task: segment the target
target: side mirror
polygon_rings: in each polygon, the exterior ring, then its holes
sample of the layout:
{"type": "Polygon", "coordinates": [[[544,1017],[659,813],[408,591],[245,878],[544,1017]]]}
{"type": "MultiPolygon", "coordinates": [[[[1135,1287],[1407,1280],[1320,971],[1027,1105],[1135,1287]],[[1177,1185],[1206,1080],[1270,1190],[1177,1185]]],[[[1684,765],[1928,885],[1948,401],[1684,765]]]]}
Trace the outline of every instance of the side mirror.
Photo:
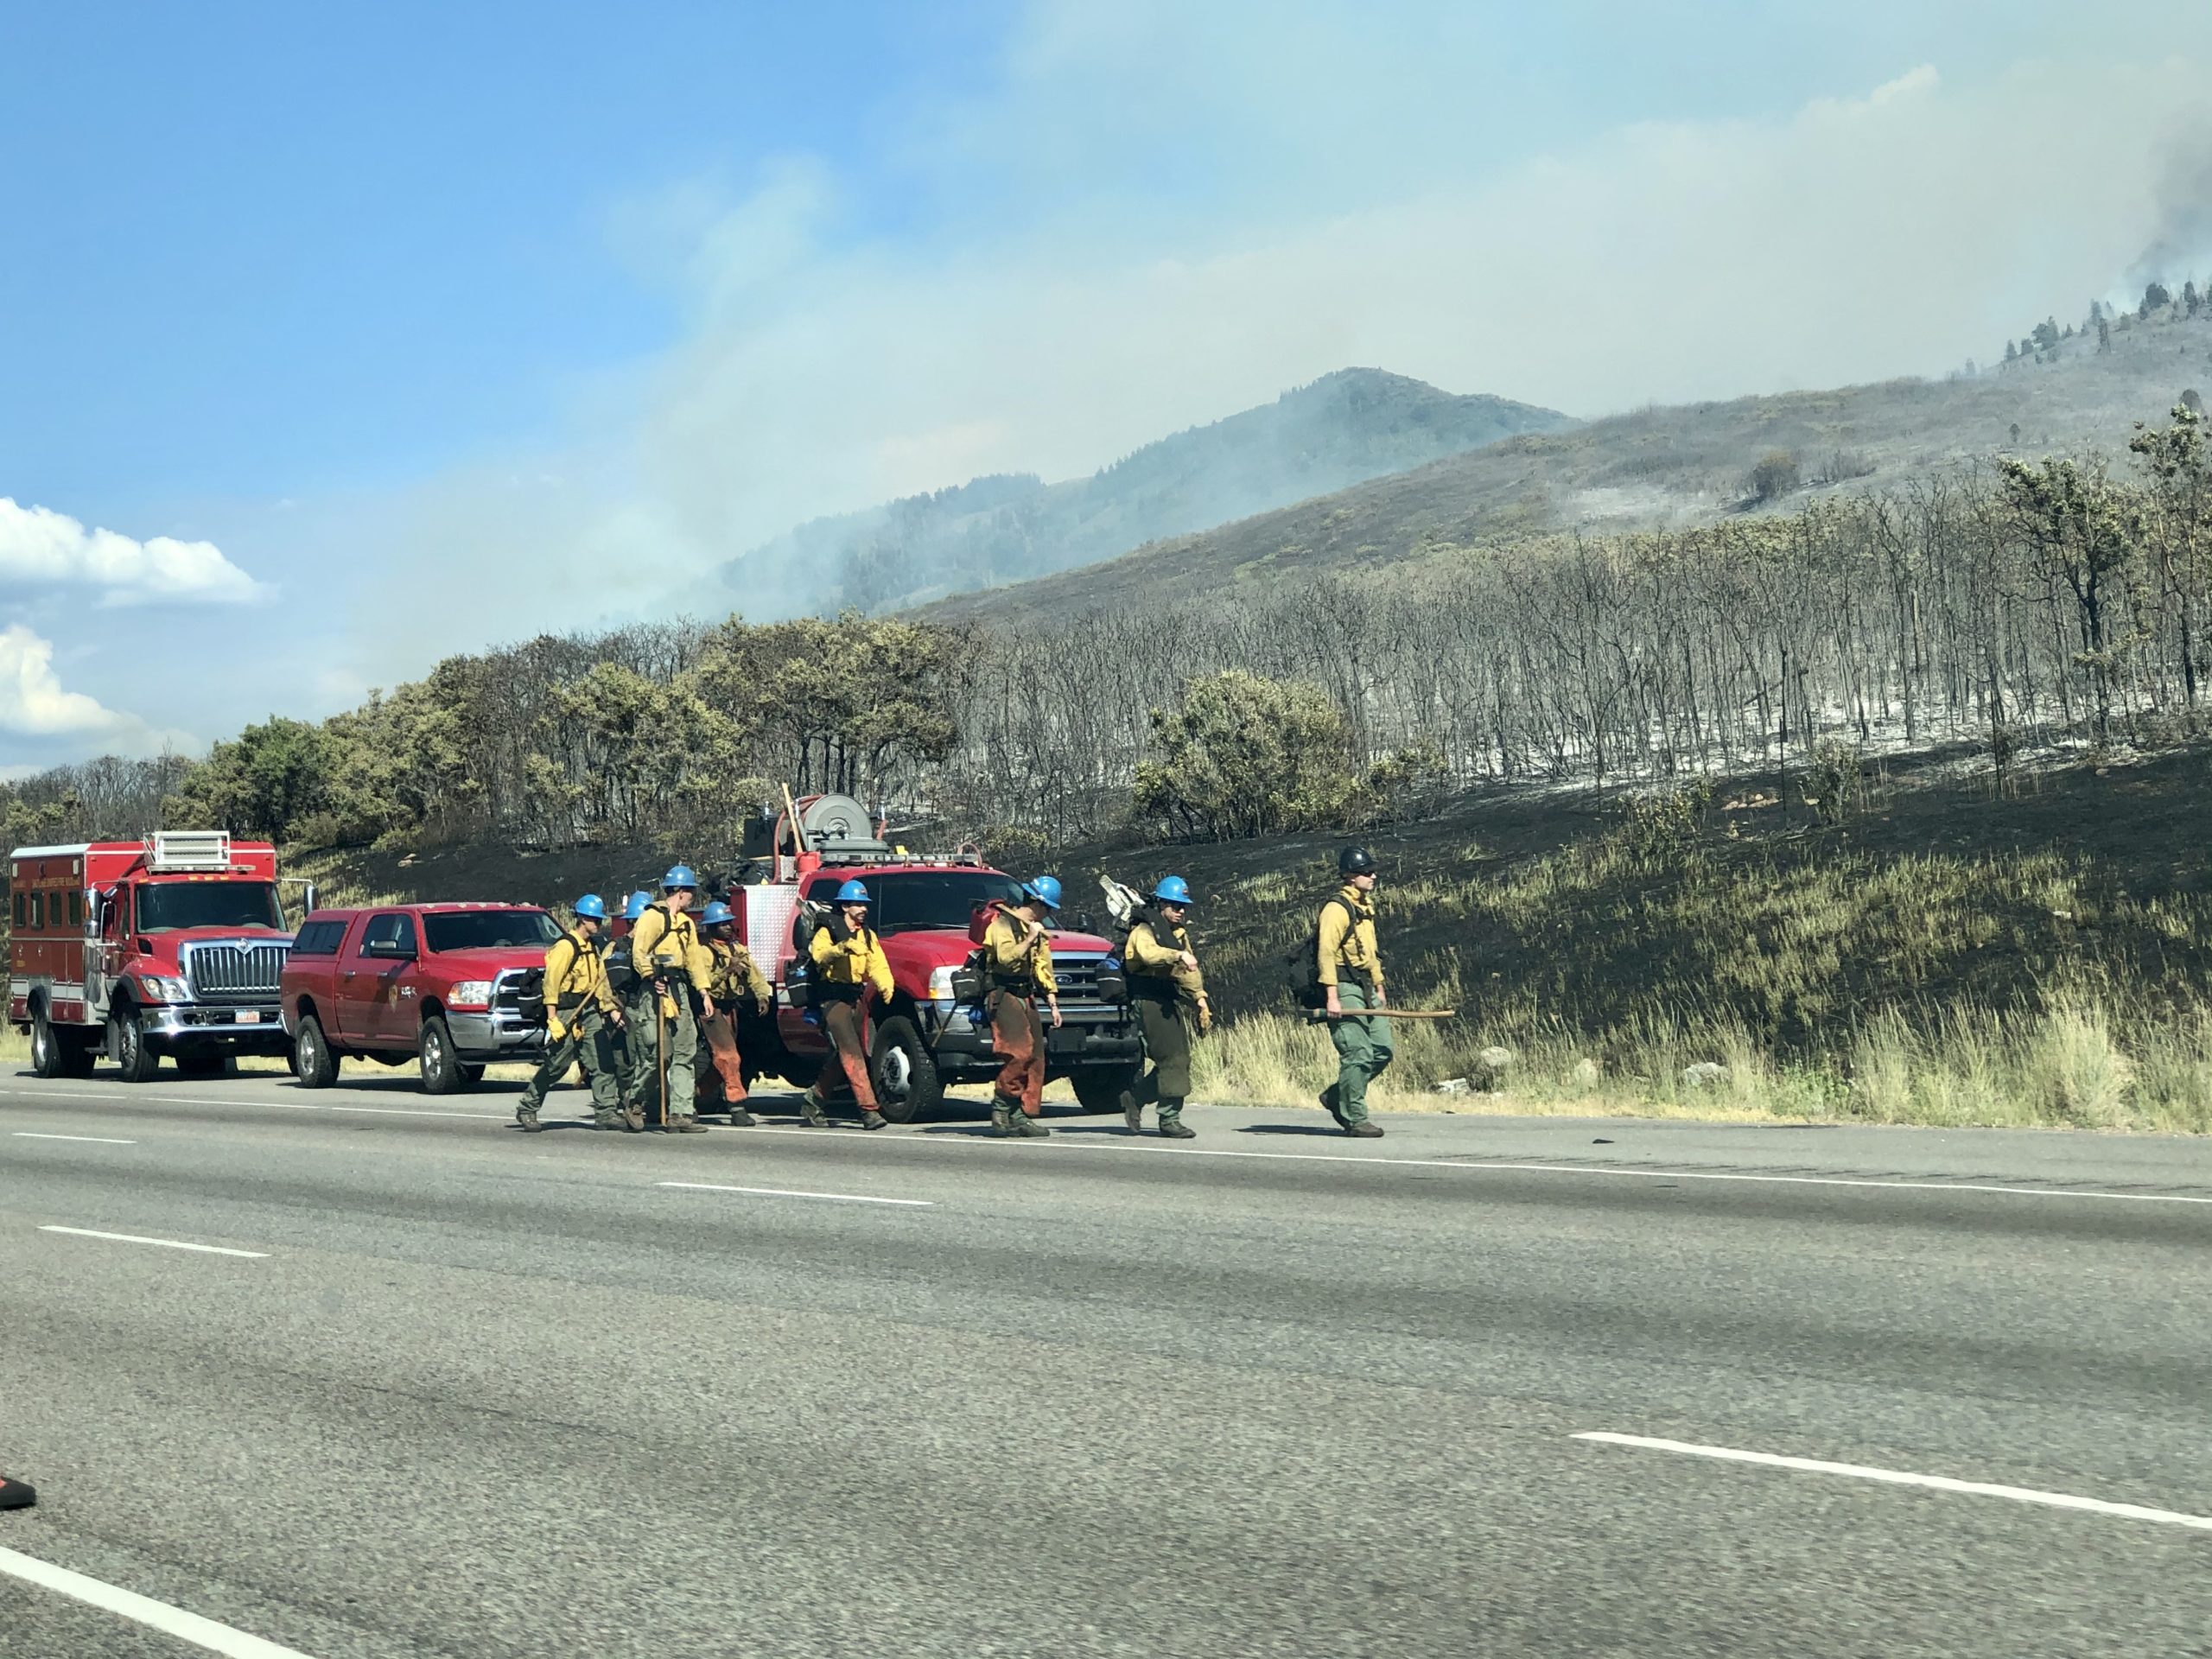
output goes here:
{"type": "Polygon", "coordinates": [[[1076,931],[1085,933],[1094,932],[1093,918],[1091,912],[1087,911],[1077,913],[1076,931]]]}
{"type": "Polygon", "coordinates": [[[310,881],[304,884],[302,900],[304,910],[303,914],[312,914],[318,907],[318,893],[315,883],[310,881]]]}

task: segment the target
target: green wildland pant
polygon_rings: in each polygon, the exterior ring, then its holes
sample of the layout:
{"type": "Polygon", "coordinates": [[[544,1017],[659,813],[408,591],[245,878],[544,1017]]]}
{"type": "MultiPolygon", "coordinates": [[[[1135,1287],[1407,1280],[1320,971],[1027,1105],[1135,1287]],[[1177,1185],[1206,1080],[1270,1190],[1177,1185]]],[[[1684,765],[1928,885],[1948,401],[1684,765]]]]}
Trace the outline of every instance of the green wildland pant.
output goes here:
{"type": "Polygon", "coordinates": [[[641,1000],[644,1006],[642,1040],[633,1044],[633,1051],[643,1055],[644,1100],[660,1102],[663,1118],[694,1113],[699,1032],[692,995],[687,984],[672,981],[669,988],[677,1012],[672,1016],[662,1016],[649,986],[641,1000]],[[660,1091],[663,1065],[665,1069],[666,1096],[664,1102],[660,1091]]]}
{"type": "Polygon", "coordinates": [[[521,1102],[522,1109],[533,1113],[541,1106],[549,1090],[565,1077],[570,1067],[582,1061],[596,1111],[619,1111],[623,1099],[610,1020],[596,1006],[584,1007],[568,1020],[565,1034],[556,1041],[550,1041],[541,1065],[525,1087],[521,1102]]]}
{"type": "Polygon", "coordinates": [[[641,1110],[650,1109],[656,1097],[658,1078],[653,1046],[655,1040],[655,999],[644,982],[637,982],[616,994],[623,1007],[626,1023],[622,1032],[620,1058],[626,1099],[641,1110]]]}
{"type": "Polygon", "coordinates": [[[1130,999],[1138,1018],[1150,1069],[1128,1091],[1135,1105],[1159,1104],[1162,1123],[1176,1122],[1191,1087],[1191,1039],[1189,1027],[1179,1007],[1173,1001],[1139,995],[1130,999]]]}
{"type": "MultiPolygon", "coordinates": [[[[1386,1069],[1394,1055],[1390,1021],[1380,1014],[1331,1021],[1331,1037],[1341,1064],[1335,1091],[1338,1111],[1348,1122],[1363,1122],[1368,1116],[1365,1096],[1369,1084],[1386,1069]]],[[[1359,984],[1345,981],[1338,986],[1339,1004],[1347,1012],[1375,1007],[1370,991],[1359,984]]]]}

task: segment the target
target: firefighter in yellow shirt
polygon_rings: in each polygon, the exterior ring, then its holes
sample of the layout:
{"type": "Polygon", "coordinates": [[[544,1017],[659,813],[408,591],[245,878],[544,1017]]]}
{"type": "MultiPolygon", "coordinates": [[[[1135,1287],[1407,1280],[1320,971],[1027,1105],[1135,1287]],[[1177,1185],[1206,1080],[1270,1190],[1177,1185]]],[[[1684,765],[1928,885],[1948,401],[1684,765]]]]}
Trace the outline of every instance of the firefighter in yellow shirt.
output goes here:
{"type": "Polygon", "coordinates": [[[1062,1023],[1046,921],[1060,907],[1060,881],[1047,874],[1023,885],[1021,902],[1015,906],[997,905],[986,929],[981,951],[995,1049],[1005,1060],[994,1088],[991,1122],[994,1131],[1001,1135],[1042,1137],[1051,1133],[1039,1120],[1047,1061],[1047,1037],[1037,1005],[1040,996],[1049,1011],[1052,1027],[1058,1029],[1062,1023]]]}
{"type": "Polygon", "coordinates": [[[689,912],[698,887],[690,867],[677,865],[664,877],[662,898],[646,907],[629,936],[632,970],[650,987],[656,1019],[652,1033],[640,1033],[647,1062],[641,1079],[649,1097],[658,1099],[662,1128],[671,1133],[703,1133],[694,1110],[698,1027],[695,998],[712,979],[715,965],[689,912]]]}
{"type": "Polygon", "coordinates": [[[863,882],[856,879],[845,880],[837,892],[832,918],[816,929],[809,945],[815,1005],[831,1045],[818,1077],[802,1098],[805,1122],[813,1127],[826,1127],[825,1095],[842,1081],[849,1087],[861,1112],[861,1127],[872,1130],[887,1127],[873,1090],[868,1065],[866,1012],[869,1003],[887,1001],[894,993],[894,982],[879,937],[868,924],[871,899],[863,882]]]}
{"type": "Polygon", "coordinates": [[[542,1130],[539,1112],[547,1092],[581,1060],[593,1096],[595,1128],[641,1128],[640,1116],[624,1100],[611,1036],[624,1019],[610,986],[595,939],[606,923],[605,903],[594,893],[576,899],[574,925],[547,949],[542,992],[547,1022],[547,1047],[541,1065],[525,1088],[517,1110],[517,1122],[526,1133],[542,1130]]]}
{"type": "Polygon", "coordinates": [[[1190,1089],[1192,1026],[1202,1035],[1211,1027],[1211,1007],[1185,923],[1192,898],[1186,880],[1173,875],[1162,879],[1131,925],[1122,955],[1130,1001],[1138,1017],[1151,1070],[1122,1096],[1126,1125],[1132,1135],[1141,1130],[1143,1106],[1149,1101],[1157,1104],[1159,1134],[1169,1139],[1194,1138],[1195,1133],[1181,1122],[1181,1111],[1190,1089]]]}
{"type": "Polygon", "coordinates": [[[1368,1085],[1390,1064],[1394,1050],[1376,932],[1373,891],[1376,880],[1376,861],[1365,848],[1346,847],[1339,855],[1339,871],[1344,885],[1323,904],[1318,922],[1318,982],[1323,991],[1332,1039],[1340,1061],[1338,1078],[1322,1094],[1322,1103],[1348,1135],[1360,1138],[1380,1138],[1384,1131],[1369,1118],[1365,1099],[1368,1085]]]}
{"type": "Polygon", "coordinates": [[[701,1064],[696,1065],[696,1103],[717,1096],[733,1127],[752,1127],[755,1121],[746,1108],[747,1092],[736,1027],[741,1009],[746,1004],[764,1016],[772,1006],[772,991],[746,947],[729,936],[734,916],[728,904],[719,901],[709,903],[697,919],[701,938],[715,963],[706,984],[700,988],[701,1064]]]}

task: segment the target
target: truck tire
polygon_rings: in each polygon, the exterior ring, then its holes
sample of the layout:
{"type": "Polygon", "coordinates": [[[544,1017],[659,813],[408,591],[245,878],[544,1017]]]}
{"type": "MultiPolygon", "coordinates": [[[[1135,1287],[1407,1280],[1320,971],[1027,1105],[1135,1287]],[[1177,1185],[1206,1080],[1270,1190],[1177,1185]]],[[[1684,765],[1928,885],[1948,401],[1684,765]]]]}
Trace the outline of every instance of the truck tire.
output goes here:
{"type": "Polygon", "coordinates": [[[42,1001],[33,1010],[31,1044],[31,1061],[34,1076],[48,1080],[90,1075],[89,1054],[79,1064],[79,1048],[72,1045],[67,1037],[54,1029],[42,1001]]]}
{"type": "Polygon", "coordinates": [[[41,1079],[54,1080],[65,1076],[58,1039],[48,1020],[44,1003],[41,1001],[33,1008],[30,1057],[33,1074],[41,1079]]]}
{"type": "Polygon", "coordinates": [[[1096,1114],[1122,1110],[1123,1092],[1136,1084],[1143,1073],[1142,1061],[1119,1065],[1081,1067],[1069,1073],[1069,1079],[1080,1107],[1084,1112],[1096,1114]]]}
{"type": "Polygon", "coordinates": [[[135,1004],[126,1003],[111,1013],[112,1045],[123,1080],[134,1084],[151,1081],[158,1071],[160,1058],[146,1041],[141,1013],[135,1004]]]}
{"type": "Polygon", "coordinates": [[[454,1094],[467,1086],[464,1071],[454,1048],[448,1025],[442,1014],[432,1014],[423,1021],[418,1038],[418,1066],[423,1091],[435,1095],[454,1094]]]}
{"type": "Polygon", "coordinates": [[[317,1089],[330,1087],[338,1078],[340,1058],[331,1049],[315,1015],[302,1015],[295,1032],[294,1058],[296,1073],[301,1088],[317,1089]]]}
{"type": "Polygon", "coordinates": [[[882,1116],[895,1123],[908,1123],[932,1113],[943,1100],[944,1089],[935,1061],[912,1019],[896,1014],[878,1023],[871,1052],[871,1074],[882,1116]]]}
{"type": "Polygon", "coordinates": [[[48,1018],[43,1001],[34,1009],[31,1046],[32,1065],[35,1075],[42,1079],[81,1078],[92,1076],[94,1057],[92,1048],[75,1034],[55,1031],[48,1018]]]}

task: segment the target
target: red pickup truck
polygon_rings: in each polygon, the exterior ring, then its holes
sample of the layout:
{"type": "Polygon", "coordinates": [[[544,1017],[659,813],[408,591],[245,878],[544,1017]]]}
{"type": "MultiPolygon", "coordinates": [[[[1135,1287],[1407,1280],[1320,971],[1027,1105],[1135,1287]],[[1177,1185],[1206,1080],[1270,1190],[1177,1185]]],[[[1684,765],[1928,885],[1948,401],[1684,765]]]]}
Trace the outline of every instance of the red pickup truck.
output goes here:
{"type": "Polygon", "coordinates": [[[534,906],[489,904],[416,904],[314,912],[301,926],[280,979],[281,1013],[302,1087],[324,1088],[336,1080],[341,1058],[359,1055],[390,1066],[416,1062],[426,1091],[445,1094],[475,1085],[492,1061],[536,1058],[543,1049],[544,1028],[523,1013],[524,997],[535,1000],[542,978],[544,953],[561,931],[550,915],[534,906]]]}
{"type": "MultiPolygon", "coordinates": [[[[993,901],[1018,903],[1021,887],[1013,877],[976,862],[929,861],[894,857],[872,863],[847,863],[810,872],[796,881],[741,886],[731,891],[740,925],[757,962],[772,969],[779,995],[772,1030],[750,1020],[741,1041],[749,1071],[777,1071],[795,1085],[813,1083],[829,1045],[812,1010],[793,1003],[791,921],[801,898],[828,907],[842,882],[858,876],[872,893],[874,919],[897,988],[889,1002],[871,1010],[871,1069],[880,1111],[894,1122],[908,1122],[933,1111],[949,1085],[987,1080],[1001,1068],[982,1008],[957,1002],[954,973],[970,954],[969,923],[979,908],[993,901]]],[[[1086,931],[1054,931],[1050,941],[1064,1023],[1047,1033],[1047,1078],[1066,1077],[1085,1110],[1113,1110],[1143,1065],[1141,1040],[1124,1004],[1103,996],[1100,978],[1113,942],[1086,931]]]]}

